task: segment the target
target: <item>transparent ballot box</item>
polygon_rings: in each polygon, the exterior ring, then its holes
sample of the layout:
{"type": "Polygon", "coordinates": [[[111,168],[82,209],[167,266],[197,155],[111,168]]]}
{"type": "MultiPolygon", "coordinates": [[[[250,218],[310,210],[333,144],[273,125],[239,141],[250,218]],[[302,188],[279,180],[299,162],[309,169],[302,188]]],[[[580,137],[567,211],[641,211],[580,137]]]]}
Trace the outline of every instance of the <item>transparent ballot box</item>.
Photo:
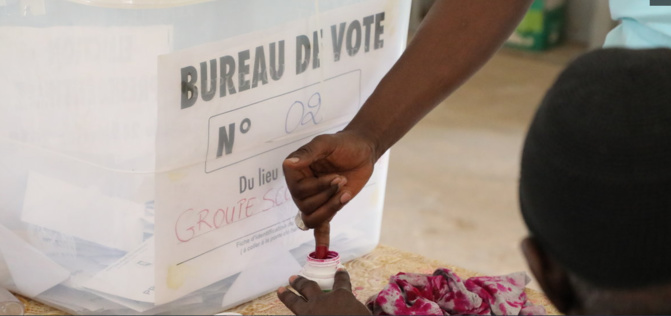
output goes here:
{"type": "MultiPolygon", "coordinates": [[[[0,286],[69,312],[79,314],[213,314],[277,289],[301,269],[314,245],[313,232],[297,230],[293,220],[298,211],[287,188],[281,165],[285,157],[318,134],[338,132],[346,125],[405,48],[410,1],[382,0],[284,1],[262,0],[0,0],[0,282],[0,286]]],[[[382,157],[367,185],[332,221],[332,246],[345,262],[371,251],[379,240],[388,158],[382,157]]]]}

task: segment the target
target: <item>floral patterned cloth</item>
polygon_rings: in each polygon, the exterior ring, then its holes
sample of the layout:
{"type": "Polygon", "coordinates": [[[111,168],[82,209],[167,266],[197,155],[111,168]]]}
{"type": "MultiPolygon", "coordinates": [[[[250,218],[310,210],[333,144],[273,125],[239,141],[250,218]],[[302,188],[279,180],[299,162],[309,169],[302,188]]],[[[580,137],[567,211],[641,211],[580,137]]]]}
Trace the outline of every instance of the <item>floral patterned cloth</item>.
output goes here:
{"type": "Polygon", "coordinates": [[[484,276],[472,277],[464,281],[449,269],[442,268],[436,270],[433,275],[408,273],[400,273],[391,277],[388,285],[378,294],[373,296],[367,301],[367,305],[374,315],[460,315],[464,314],[475,315],[545,315],[546,311],[543,306],[535,305],[528,300],[524,290],[525,286],[530,280],[526,273],[520,272],[502,276],[484,276]]]}

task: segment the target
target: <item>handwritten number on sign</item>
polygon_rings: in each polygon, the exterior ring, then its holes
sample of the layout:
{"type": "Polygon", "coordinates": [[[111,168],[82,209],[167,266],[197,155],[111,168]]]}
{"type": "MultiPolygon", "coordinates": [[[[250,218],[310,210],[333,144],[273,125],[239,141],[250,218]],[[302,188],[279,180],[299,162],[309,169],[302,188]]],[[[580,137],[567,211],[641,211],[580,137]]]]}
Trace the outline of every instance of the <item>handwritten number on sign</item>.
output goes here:
{"type": "Polygon", "coordinates": [[[302,101],[295,101],[290,107],[285,120],[285,132],[289,134],[301,127],[313,123],[315,126],[321,122],[321,118],[317,117],[321,106],[321,96],[319,92],[315,92],[307,101],[307,107],[302,101]]]}

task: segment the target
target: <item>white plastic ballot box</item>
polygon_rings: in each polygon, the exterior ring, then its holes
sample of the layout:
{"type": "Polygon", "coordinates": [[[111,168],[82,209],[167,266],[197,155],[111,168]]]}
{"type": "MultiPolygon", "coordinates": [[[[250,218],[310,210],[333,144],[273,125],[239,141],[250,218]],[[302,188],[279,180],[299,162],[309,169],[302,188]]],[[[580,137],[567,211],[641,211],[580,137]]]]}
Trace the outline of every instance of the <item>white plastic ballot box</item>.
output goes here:
{"type": "MultiPolygon", "coordinates": [[[[297,230],[293,220],[298,211],[288,191],[281,166],[284,157],[319,134],[337,132],[346,125],[405,48],[410,1],[384,0],[280,0],[0,0],[0,286],[76,314],[212,314],[272,291],[286,283],[289,276],[298,273],[314,243],[312,232],[297,230]]],[[[371,251],[379,240],[388,158],[380,159],[370,180],[361,193],[333,218],[331,247],[346,261],[371,251]]]]}

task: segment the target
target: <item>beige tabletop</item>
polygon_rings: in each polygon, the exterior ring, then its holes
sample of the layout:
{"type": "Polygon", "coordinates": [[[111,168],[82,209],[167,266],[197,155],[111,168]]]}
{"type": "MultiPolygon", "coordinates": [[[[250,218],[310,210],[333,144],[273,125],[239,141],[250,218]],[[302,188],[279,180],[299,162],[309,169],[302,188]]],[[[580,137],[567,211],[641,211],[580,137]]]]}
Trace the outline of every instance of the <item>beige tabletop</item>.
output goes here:
{"type": "MultiPolygon", "coordinates": [[[[381,291],[388,282],[389,277],[399,272],[405,272],[431,274],[438,268],[444,267],[453,271],[463,279],[480,275],[472,271],[439,262],[416,254],[403,251],[388,246],[380,245],[373,252],[345,264],[346,269],[350,274],[354,293],[360,301],[365,302],[367,298],[381,291]]],[[[232,308],[226,311],[240,313],[244,315],[277,315],[292,314],[277,298],[276,294],[272,292],[251,301],[232,308]]],[[[66,313],[26,298],[19,297],[26,306],[26,315],[66,315],[66,313]]],[[[556,309],[541,292],[526,288],[525,292],[533,303],[543,305],[548,313],[552,315],[560,314],[556,309]]]]}

